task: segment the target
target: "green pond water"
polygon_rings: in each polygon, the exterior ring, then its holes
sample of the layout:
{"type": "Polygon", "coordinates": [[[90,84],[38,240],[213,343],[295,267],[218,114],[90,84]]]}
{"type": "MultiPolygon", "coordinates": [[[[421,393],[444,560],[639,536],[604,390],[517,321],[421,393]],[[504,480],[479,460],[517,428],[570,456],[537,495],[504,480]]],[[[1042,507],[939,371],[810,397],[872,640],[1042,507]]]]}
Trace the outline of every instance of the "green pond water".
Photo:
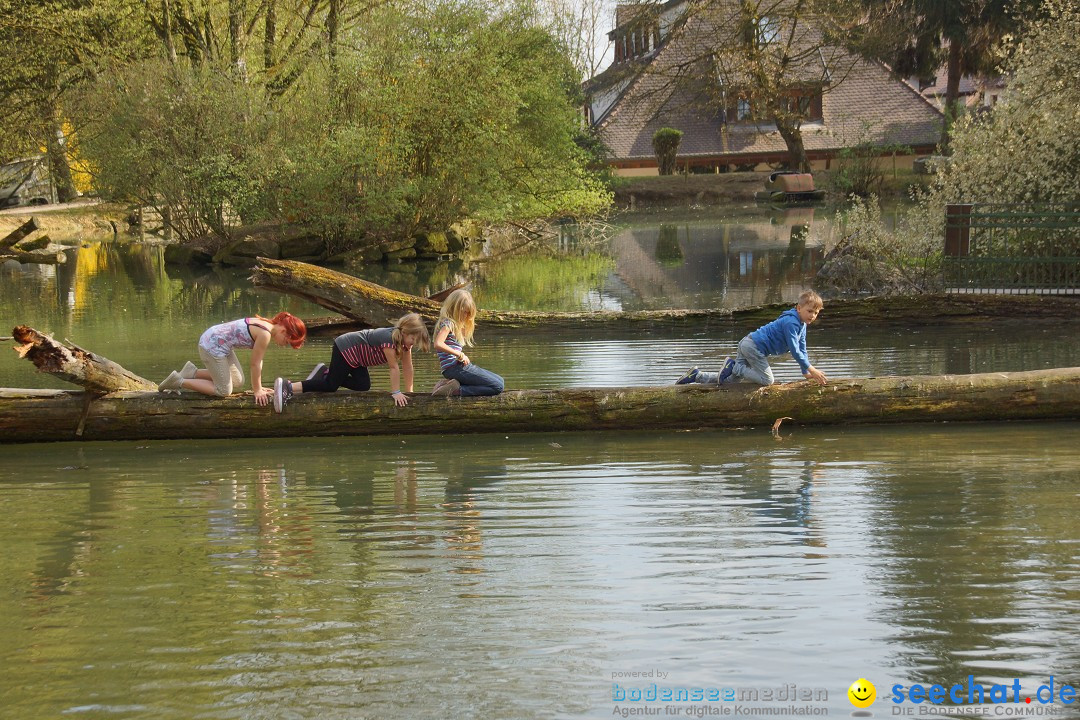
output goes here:
{"type": "MultiPolygon", "coordinates": [[[[1074,705],[1025,703],[1045,683],[1080,685],[1080,425],[1074,422],[788,429],[777,440],[764,428],[736,431],[648,432],[18,445],[0,446],[0,538],[0,718],[601,718],[651,711],[666,717],[852,715],[847,687],[862,677],[877,685],[873,716],[927,715],[928,704],[892,704],[893,685],[1020,684],[1019,704],[979,706],[987,715],[1080,717],[1074,705]],[[750,700],[644,700],[655,690],[727,689],[750,700]]],[[[611,239],[600,256],[572,246],[507,262],[494,258],[473,280],[483,306],[525,308],[533,295],[551,309],[735,306],[797,297],[821,256],[814,235],[791,242],[791,228],[764,217],[756,229],[701,219],[634,226],[611,239]]],[[[66,267],[0,267],[0,318],[50,331],[156,380],[194,355],[198,335],[213,322],[284,309],[309,317],[327,313],[303,302],[250,288],[243,272],[194,272],[164,266],[159,247],[88,243],[66,267]]],[[[473,361],[502,374],[513,388],[670,383],[691,364],[716,365],[747,329],[636,334],[559,332],[491,333],[479,327],[473,361]]],[[[1052,326],[1005,322],[972,328],[809,330],[810,359],[832,376],[1022,370],[1076,364],[1080,341],[1052,326]]],[[[316,340],[299,351],[272,349],[265,362],[267,375],[297,376],[329,356],[330,340],[316,340]]],[[[371,278],[417,292],[455,274],[453,266],[372,271],[371,278]]],[[[63,387],[8,351],[0,354],[0,386],[63,387]]],[[[419,390],[437,378],[435,358],[417,358],[419,390]]],[[[780,380],[798,378],[797,366],[786,360],[775,365],[780,380]]]]}

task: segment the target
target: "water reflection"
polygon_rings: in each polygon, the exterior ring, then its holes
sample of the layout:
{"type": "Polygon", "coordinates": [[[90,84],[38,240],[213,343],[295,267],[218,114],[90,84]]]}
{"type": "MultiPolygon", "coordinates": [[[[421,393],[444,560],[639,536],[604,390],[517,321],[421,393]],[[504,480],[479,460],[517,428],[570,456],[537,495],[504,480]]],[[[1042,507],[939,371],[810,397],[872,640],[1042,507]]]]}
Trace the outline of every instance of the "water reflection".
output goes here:
{"type": "Polygon", "coordinates": [[[853,677],[868,677],[878,685],[961,681],[970,674],[985,685],[1019,678],[1028,690],[1054,677],[1075,682],[1080,656],[1071,640],[1080,628],[1080,575],[1076,561],[1076,425],[1060,423],[845,430],[789,429],[779,441],[766,432],[541,435],[276,441],[271,453],[259,441],[125,444],[6,448],[0,471],[0,510],[9,521],[0,568],[0,693],[13,717],[50,717],[88,707],[142,709],[122,712],[176,718],[202,714],[249,716],[271,706],[279,715],[366,716],[609,717],[612,671],[663,668],[673,685],[828,687],[831,713],[849,713],[844,691],[853,677]]]}

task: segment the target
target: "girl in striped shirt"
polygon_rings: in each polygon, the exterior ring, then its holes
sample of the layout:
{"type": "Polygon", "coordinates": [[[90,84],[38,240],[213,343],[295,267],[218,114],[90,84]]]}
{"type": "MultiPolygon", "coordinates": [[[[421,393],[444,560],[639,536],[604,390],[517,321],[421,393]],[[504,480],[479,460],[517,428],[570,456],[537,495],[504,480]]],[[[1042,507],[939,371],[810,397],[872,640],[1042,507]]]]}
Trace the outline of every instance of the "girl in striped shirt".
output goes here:
{"type": "Polygon", "coordinates": [[[463,350],[463,346],[471,346],[476,314],[476,307],[470,292],[459,288],[449,295],[442,306],[439,319],[435,328],[434,345],[444,378],[433,389],[433,395],[470,396],[488,396],[500,394],[504,388],[504,380],[499,375],[474,365],[463,350]]]}
{"type": "Polygon", "coordinates": [[[412,392],[414,376],[412,361],[412,347],[419,346],[424,352],[430,348],[430,336],[423,320],[418,314],[410,313],[397,320],[392,327],[362,330],[341,335],[335,339],[329,368],[320,363],[303,382],[292,382],[280,377],[276,379],[274,389],[274,410],[280,413],[294,394],[313,392],[334,392],[341,386],[357,391],[367,391],[372,387],[368,368],[380,365],[389,365],[391,392],[397,406],[405,406],[409,400],[403,392],[412,392]]]}

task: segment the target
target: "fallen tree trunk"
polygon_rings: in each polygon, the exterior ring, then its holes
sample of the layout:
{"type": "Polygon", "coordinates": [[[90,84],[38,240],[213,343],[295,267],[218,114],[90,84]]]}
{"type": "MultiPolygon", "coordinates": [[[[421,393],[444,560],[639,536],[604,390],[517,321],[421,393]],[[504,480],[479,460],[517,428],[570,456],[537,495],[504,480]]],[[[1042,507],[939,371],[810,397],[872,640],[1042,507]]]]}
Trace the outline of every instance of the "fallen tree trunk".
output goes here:
{"type": "MultiPolygon", "coordinates": [[[[1038,320],[1072,323],[1080,323],[1080,297],[972,295],[932,295],[905,298],[879,297],[828,301],[815,326],[838,327],[882,326],[891,324],[910,326],[967,323],[1015,318],[1030,322],[1038,320]]],[[[254,285],[303,298],[342,315],[364,327],[385,326],[406,312],[416,312],[430,321],[437,319],[440,303],[397,291],[336,271],[296,261],[259,258],[251,278],[254,285]]],[[[477,324],[486,329],[505,329],[547,327],[562,329],[611,327],[644,328],[675,326],[703,328],[721,323],[750,329],[773,319],[792,304],[786,303],[739,309],[686,309],[626,312],[606,311],[582,312],[503,312],[482,309],[478,311],[477,324]]]]}
{"type": "Polygon", "coordinates": [[[0,240],[0,249],[10,247],[39,229],[40,227],[35,218],[31,217],[30,219],[1,239],[0,240]]]}
{"type": "Polygon", "coordinates": [[[282,415],[254,404],[250,395],[215,398],[198,394],[116,393],[89,401],[82,392],[0,389],[0,442],[24,442],[78,439],[107,440],[318,436],[502,432],[585,431],[623,429],[685,429],[757,426],[771,427],[778,418],[789,417],[803,425],[953,421],[982,421],[1080,418],[1080,367],[1010,373],[844,379],[822,386],[803,381],[766,387],[736,385],[719,388],[694,385],[653,387],[512,391],[494,397],[452,398],[415,395],[409,405],[398,408],[386,392],[305,394],[293,398],[282,415]]]}
{"type": "Polygon", "coordinates": [[[134,374],[112,361],[70,343],[66,345],[56,342],[53,338],[27,326],[18,326],[13,329],[13,339],[19,344],[14,348],[19,355],[31,361],[39,371],[50,373],[64,380],[81,386],[91,393],[99,395],[120,391],[157,390],[157,384],[134,374]]]}

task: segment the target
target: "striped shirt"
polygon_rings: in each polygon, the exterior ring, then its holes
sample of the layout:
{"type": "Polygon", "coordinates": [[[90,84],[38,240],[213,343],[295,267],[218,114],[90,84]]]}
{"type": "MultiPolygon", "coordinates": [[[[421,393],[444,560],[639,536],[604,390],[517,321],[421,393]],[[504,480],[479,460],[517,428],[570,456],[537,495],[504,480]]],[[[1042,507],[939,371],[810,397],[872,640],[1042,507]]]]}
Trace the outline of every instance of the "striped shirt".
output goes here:
{"type": "MultiPolygon", "coordinates": [[[[454,323],[447,318],[443,318],[437,324],[435,330],[436,337],[444,326],[451,329],[445,340],[444,344],[457,352],[462,352],[462,346],[456,338],[454,334],[454,323]]],[[[446,352],[437,351],[436,354],[440,362],[440,369],[444,370],[459,362],[458,358],[454,355],[446,352]]]]}
{"type": "Polygon", "coordinates": [[[387,364],[384,348],[394,348],[392,335],[394,328],[369,329],[346,333],[335,338],[335,345],[351,368],[368,367],[387,364]]]}

